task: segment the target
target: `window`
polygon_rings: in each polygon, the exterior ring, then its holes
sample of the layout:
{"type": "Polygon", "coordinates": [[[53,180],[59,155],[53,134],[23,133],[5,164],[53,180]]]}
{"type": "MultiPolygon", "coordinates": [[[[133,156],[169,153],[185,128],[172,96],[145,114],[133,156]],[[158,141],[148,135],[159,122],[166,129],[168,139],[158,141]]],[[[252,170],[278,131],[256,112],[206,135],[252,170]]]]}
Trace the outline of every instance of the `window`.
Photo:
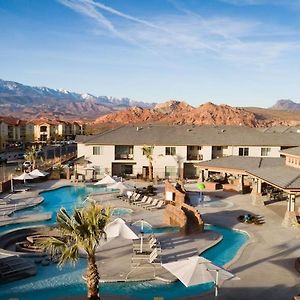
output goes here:
{"type": "Polygon", "coordinates": [[[176,166],[166,166],[165,169],[165,177],[176,177],[177,174],[176,173],[177,169],[176,171],[176,166]]]}
{"type": "Polygon", "coordinates": [[[176,155],[176,147],[166,147],[165,150],[165,154],[168,155],[176,155]]]}
{"type": "Polygon", "coordinates": [[[101,146],[94,146],[93,149],[93,155],[102,155],[103,153],[103,147],[101,146]]]}
{"type": "Polygon", "coordinates": [[[270,156],[271,150],[271,148],[261,148],[261,156],[270,156]]]}
{"type": "Polygon", "coordinates": [[[239,148],[239,156],[249,156],[249,148],[239,148]]]}

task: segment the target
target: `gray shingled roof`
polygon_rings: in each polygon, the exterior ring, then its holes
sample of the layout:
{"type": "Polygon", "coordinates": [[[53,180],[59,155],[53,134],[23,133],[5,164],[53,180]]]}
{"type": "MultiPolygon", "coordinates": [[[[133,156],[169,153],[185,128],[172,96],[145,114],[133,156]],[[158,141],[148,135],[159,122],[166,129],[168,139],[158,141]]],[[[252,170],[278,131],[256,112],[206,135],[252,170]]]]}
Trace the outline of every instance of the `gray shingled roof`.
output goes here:
{"type": "Polygon", "coordinates": [[[269,167],[274,166],[281,166],[285,165],[285,159],[281,158],[261,157],[255,157],[233,156],[226,156],[228,157],[224,157],[215,159],[208,161],[204,161],[197,164],[199,166],[208,167],[212,167],[230,169],[234,169],[246,171],[253,169],[257,169],[269,167]]]}
{"type": "Polygon", "coordinates": [[[300,189],[300,169],[295,168],[284,165],[285,166],[277,166],[258,169],[250,170],[247,172],[250,174],[260,178],[275,185],[284,189],[300,189]]]}
{"type": "Polygon", "coordinates": [[[160,145],[164,146],[168,145],[172,146],[187,145],[205,145],[228,146],[232,145],[251,146],[300,146],[300,133],[291,132],[279,133],[264,133],[257,129],[237,126],[202,126],[180,125],[146,125],[136,126],[131,125],[125,126],[93,136],[88,137],[84,140],[78,139],[76,141],[88,144],[119,145],[160,145]]]}
{"type": "Polygon", "coordinates": [[[294,155],[295,156],[299,156],[300,158],[300,147],[293,147],[295,148],[284,149],[286,150],[281,150],[281,153],[286,154],[294,155]]]}
{"type": "Polygon", "coordinates": [[[295,168],[291,167],[285,165],[285,158],[265,158],[253,157],[231,156],[227,156],[229,157],[224,157],[198,163],[197,165],[205,167],[231,169],[235,169],[243,171],[254,176],[258,177],[283,189],[300,189],[300,169],[295,168]]]}

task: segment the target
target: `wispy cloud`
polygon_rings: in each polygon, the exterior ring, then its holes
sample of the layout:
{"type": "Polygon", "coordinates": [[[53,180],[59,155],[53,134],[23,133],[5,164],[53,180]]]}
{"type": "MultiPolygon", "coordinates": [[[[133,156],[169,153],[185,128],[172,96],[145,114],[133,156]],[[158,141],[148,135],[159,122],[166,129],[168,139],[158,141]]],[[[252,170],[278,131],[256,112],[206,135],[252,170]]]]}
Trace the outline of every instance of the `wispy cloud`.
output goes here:
{"type": "MultiPolygon", "coordinates": [[[[152,49],[157,52],[165,53],[180,50],[188,53],[205,54],[211,55],[218,59],[224,59],[241,63],[247,63],[261,65],[272,63],[289,51],[300,48],[300,44],[297,38],[293,40],[292,35],[300,36],[298,33],[282,26],[277,26],[265,24],[256,20],[242,20],[237,18],[227,17],[205,17],[186,8],[173,0],[169,0],[177,9],[179,13],[170,15],[148,17],[148,20],[128,14],[102,3],[91,0],[57,0],[62,4],[92,20],[102,29],[104,29],[114,37],[119,38],[127,42],[138,46],[152,49]],[[278,39],[278,31],[285,37],[283,40],[278,39]],[[110,15],[118,18],[109,18],[110,15]],[[266,34],[262,37],[261,33],[266,34]]],[[[249,5],[262,4],[270,0],[221,0],[237,5],[249,5]]]]}

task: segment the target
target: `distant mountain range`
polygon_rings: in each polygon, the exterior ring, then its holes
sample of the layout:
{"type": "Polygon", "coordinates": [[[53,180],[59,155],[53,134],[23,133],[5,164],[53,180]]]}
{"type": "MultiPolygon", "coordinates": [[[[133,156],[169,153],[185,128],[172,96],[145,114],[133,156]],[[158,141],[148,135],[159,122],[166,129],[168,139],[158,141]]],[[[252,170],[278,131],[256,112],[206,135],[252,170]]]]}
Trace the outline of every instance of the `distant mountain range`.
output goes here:
{"type": "Polygon", "coordinates": [[[300,113],[300,103],[296,103],[291,100],[278,100],[275,105],[272,106],[271,109],[278,110],[295,111],[299,111],[300,113]]]}
{"type": "Polygon", "coordinates": [[[293,113],[283,114],[273,110],[258,108],[237,108],[226,105],[217,105],[210,102],[194,107],[184,102],[176,101],[172,100],[164,103],[158,104],[152,108],[147,108],[133,107],[117,112],[105,115],[98,118],[94,121],[95,126],[109,126],[113,127],[117,125],[132,123],[154,123],[179,124],[208,125],[232,125],[254,127],[259,127],[295,125],[300,125],[300,113],[293,113]]]}
{"type": "Polygon", "coordinates": [[[71,119],[78,118],[88,119],[92,120],[101,115],[117,111],[132,106],[151,107],[155,104],[142,102],[133,101],[127,98],[118,98],[103,96],[95,96],[87,93],[81,94],[61,89],[53,89],[45,87],[34,87],[11,81],[0,80],[0,115],[11,115],[15,117],[28,119],[44,117],[71,119]]]}
{"type": "Polygon", "coordinates": [[[99,127],[114,127],[118,125],[132,123],[153,123],[158,122],[172,124],[217,125],[237,125],[253,127],[259,127],[283,125],[296,125],[300,124],[300,103],[296,103],[290,100],[280,100],[272,107],[268,109],[253,107],[236,108],[228,105],[216,105],[210,102],[194,107],[184,102],[173,100],[158,104],[132,101],[127,98],[117,98],[102,96],[98,97],[87,93],[81,94],[65,90],[42,87],[33,87],[21,84],[16,82],[0,80],[0,115],[11,116],[18,118],[30,120],[43,118],[69,120],[80,120],[92,123],[91,129],[99,127]]]}

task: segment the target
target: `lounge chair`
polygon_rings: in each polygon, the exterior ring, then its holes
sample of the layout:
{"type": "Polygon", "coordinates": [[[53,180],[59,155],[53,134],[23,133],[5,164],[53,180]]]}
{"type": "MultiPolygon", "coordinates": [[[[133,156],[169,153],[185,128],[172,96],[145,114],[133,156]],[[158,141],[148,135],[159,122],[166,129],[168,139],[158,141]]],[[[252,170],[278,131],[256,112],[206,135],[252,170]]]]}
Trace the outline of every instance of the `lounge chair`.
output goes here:
{"type": "Polygon", "coordinates": [[[160,199],[153,199],[153,200],[150,204],[146,204],[142,206],[143,208],[147,209],[149,207],[156,206],[159,200],[160,199]]]}
{"type": "Polygon", "coordinates": [[[136,204],[137,206],[141,206],[148,205],[153,201],[152,197],[148,197],[148,199],[147,200],[143,202],[141,200],[141,202],[136,204]]]}
{"type": "Polygon", "coordinates": [[[158,259],[159,253],[157,248],[154,248],[150,254],[136,254],[132,256],[132,263],[142,264],[145,263],[151,263],[158,262],[158,259]]]}
{"type": "Polygon", "coordinates": [[[139,206],[147,202],[148,201],[148,197],[146,196],[142,196],[144,197],[140,200],[137,200],[133,202],[131,202],[131,204],[139,206]]]}
{"type": "Polygon", "coordinates": [[[159,200],[161,201],[158,201],[157,205],[148,207],[147,209],[149,210],[156,209],[160,209],[165,207],[165,205],[164,200],[159,200]]]}

